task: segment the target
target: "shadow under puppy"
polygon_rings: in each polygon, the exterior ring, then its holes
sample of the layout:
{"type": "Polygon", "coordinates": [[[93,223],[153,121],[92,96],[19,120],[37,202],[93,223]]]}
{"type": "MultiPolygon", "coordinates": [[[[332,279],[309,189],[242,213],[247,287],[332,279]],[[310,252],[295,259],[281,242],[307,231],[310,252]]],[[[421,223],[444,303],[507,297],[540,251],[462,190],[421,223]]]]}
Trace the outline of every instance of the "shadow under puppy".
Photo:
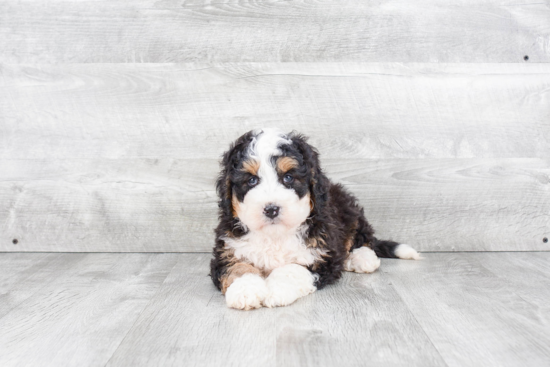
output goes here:
{"type": "Polygon", "coordinates": [[[380,265],[379,257],[410,259],[419,259],[419,254],[409,245],[377,239],[356,198],[346,191],[342,185],[332,183],[321,170],[316,149],[309,145],[305,136],[296,133],[284,134],[274,128],[247,132],[237,140],[223,156],[221,172],[217,182],[220,222],[216,230],[216,242],[211,263],[211,276],[215,285],[224,294],[229,307],[248,310],[264,306],[272,307],[289,305],[296,300],[338,280],[344,270],[365,273],[374,272],[380,265]]]}

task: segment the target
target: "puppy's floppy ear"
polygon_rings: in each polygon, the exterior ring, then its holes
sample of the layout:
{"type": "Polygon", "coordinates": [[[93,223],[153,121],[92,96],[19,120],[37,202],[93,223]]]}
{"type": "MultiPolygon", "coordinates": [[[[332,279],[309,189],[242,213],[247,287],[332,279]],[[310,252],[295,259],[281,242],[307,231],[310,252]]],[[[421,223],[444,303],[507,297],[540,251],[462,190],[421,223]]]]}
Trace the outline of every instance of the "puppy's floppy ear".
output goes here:
{"type": "Polygon", "coordinates": [[[289,136],[295,146],[297,147],[303,158],[303,163],[307,170],[311,178],[310,181],[310,193],[312,201],[312,214],[315,216],[320,216],[328,203],[329,197],[330,182],[321,169],[319,161],[319,154],[317,150],[307,143],[307,137],[293,132],[289,136]]]}
{"type": "Polygon", "coordinates": [[[233,143],[231,145],[228,151],[223,154],[222,161],[220,162],[221,170],[217,180],[216,186],[219,199],[218,205],[220,209],[220,218],[233,218],[232,195],[232,188],[231,175],[233,170],[237,168],[239,164],[242,160],[245,154],[246,149],[252,138],[252,130],[242,136],[233,143]]]}

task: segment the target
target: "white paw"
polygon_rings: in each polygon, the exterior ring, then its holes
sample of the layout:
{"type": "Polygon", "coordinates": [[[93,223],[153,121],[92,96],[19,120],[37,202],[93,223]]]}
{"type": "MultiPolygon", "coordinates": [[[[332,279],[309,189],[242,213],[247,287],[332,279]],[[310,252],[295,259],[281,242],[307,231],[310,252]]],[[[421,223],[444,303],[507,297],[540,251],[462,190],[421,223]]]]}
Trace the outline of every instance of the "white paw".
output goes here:
{"type": "Polygon", "coordinates": [[[344,263],[344,267],[346,271],[361,273],[371,273],[377,270],[380,266],[381,262],[373,250],[367,247],[363,246],[352,251],[344,263]]]}
{"type": "Polygon", "coordinates": [[[394,253],[398,258],[403,259],[420,260],[421,258],[418,252],[413,248],[409,245],[405,244],[401,244],[396,247],[394,253]]]}
{"type": "Polygon", "coordinates": [[[294,264],[290,264],[279,268],[274,269],[266,280],[269,293],[263,302],[265,306],[270,307],[285,306],[291,304],[299,298],[314,292],[316,288],[314,284],[316,278],[311,272],[301,265],[294,264]]]}
{"type": "Polygon", "coordinates": [[[237,309],[248,310],[262,307],[262,302],[268,294],[268,289],[265,280],[260,276],[256,274],[246,274],[236,279],[228,288],[225,294],[226,302],[229,307],[237,309]]]}

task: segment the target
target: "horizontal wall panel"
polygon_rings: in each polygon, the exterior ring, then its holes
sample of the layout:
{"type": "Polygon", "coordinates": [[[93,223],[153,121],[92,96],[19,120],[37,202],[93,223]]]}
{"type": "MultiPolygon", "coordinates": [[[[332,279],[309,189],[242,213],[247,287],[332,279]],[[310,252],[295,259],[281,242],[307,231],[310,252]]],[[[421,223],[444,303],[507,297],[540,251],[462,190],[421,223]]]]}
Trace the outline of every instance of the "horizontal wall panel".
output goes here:
{"type": "Polygon", "coordinates": [[[550,62],[550,8],[547,2],[535,2],[528,0],[464,0],[449,2],[434,0],[409,1],[405,0],[375,1],[352,0],[346,1],[281,1],[219,0],[193,1],[172,0],[158,1],[23,1],[7,0],[0,3],[0,63],[36,63],[99,62],[106,63],[213,62],[269,61],[273,62],[336,61],[399,62],[523,62],[526,54],[531,62],[550,62]]]}
{"type": "Polygon", "coordinates": [[[0,171],[13,173],[3,176],[0,185],[0,218],[2,242],[1,251],[127,251],[131,252],[164,251],[205,251],[213,242],[213,228],[217,215],[217,204],[213,177],[218,165],[216,161],[124,160],[15,160],[0,162],[0,171]],[[13,239],[19,240],[17,246],[13,245],[13,239]]]}
{"type": "Polygon", "coordinates": [[[134,64],[0,65],[0,158],[7,159],[146,158],[217,159],[233,139],[252,128],[276,126],[286,131],[297,130],[307,134],[326,158],[487,158],[550,157],[550,64],[409,64],[327,63],[243,63],[239,64],[134,64]]]}
{"type": "MultiPolygon", "coordinates": [[[[0,251],[114,251],[190,252],[210,251],[214,241],[213,230],[217,223],[217,200],[214,188],[218,167],[217,160],[149,159],[97,159],[37,160],[0,160],[0,251]]],[[[550,244],[542,242],[544,237],[550,237],[550,160],[534,158],[514,159],[473,158],[451,159],[427,159],[324,159],[323,164],[327,173],[334,181],[342,183],[357,195],[380,238],[390,238],[411,244],[423,251],[545,251],[550,249],[550,244]]]]}

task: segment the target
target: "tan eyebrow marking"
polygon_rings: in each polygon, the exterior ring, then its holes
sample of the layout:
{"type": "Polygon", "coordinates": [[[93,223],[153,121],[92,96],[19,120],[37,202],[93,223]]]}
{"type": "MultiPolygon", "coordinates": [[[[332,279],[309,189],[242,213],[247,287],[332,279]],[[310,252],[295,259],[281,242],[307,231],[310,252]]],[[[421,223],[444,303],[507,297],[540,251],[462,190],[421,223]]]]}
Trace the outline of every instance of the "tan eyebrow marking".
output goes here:
{"type": "Polygon", "coordinates": [[[242,170],[251,174],[255,176],[257,176],[260,165],[260,162],[254,159],[250,159],[252,160],[247,160],[243,162],[243,166],[242,170]]]}
{"type": "Polygon", "coordinates": [[[288,171],[293,168],[297,168],[299,165],[298,161],[296,159],[289,157],[282,157],[277,160],[277,169],[280,173],[284,173],[288,171]]]}

